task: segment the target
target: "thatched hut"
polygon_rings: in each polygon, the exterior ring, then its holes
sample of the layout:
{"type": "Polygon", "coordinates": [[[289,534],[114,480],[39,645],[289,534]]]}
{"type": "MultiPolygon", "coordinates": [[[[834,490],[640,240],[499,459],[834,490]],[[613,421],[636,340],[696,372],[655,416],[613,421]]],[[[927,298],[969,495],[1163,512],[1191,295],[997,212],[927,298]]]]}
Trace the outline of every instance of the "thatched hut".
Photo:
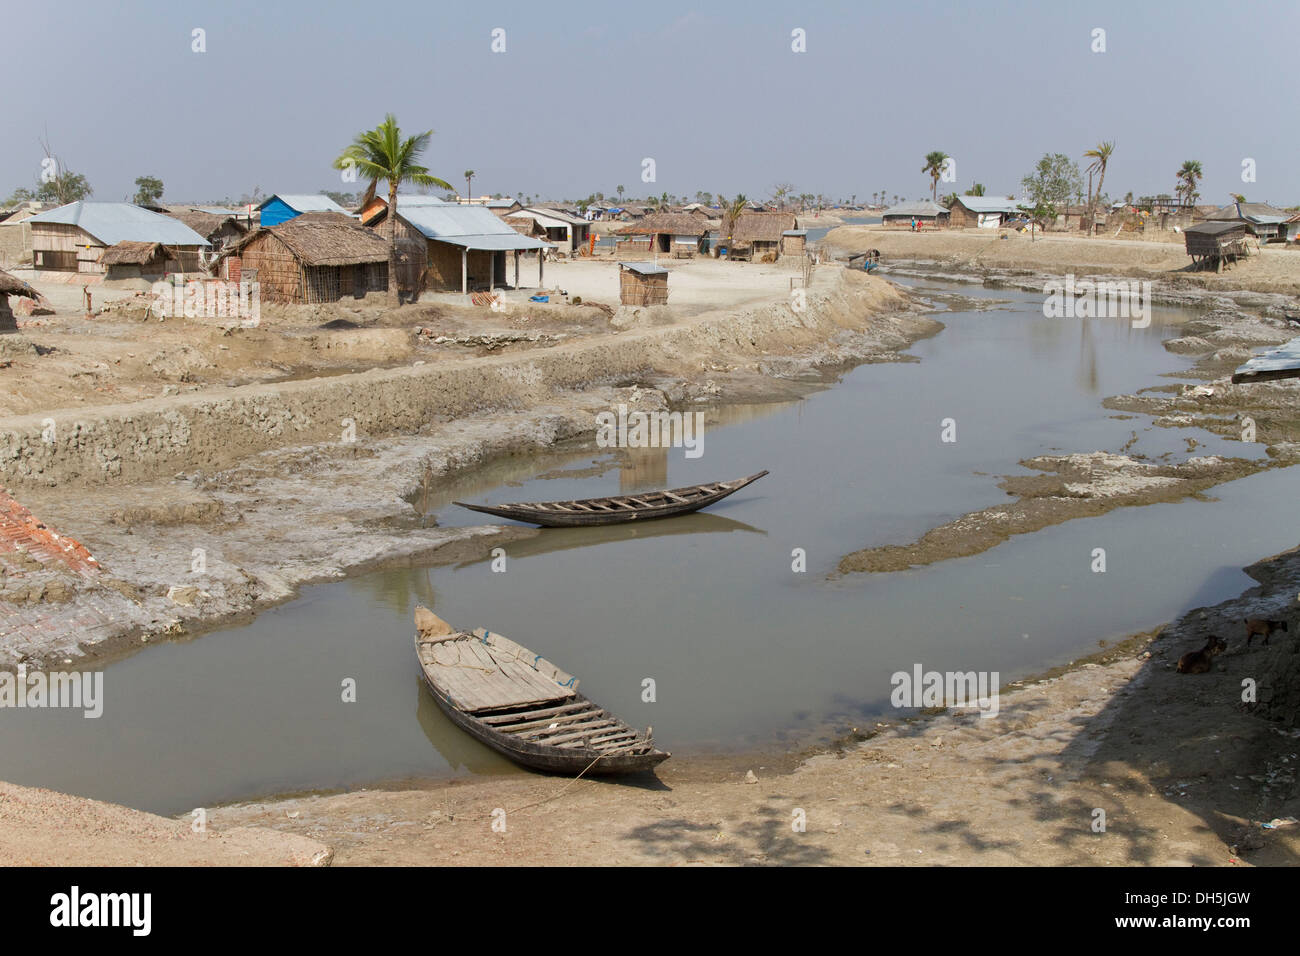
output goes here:
{"type": "Polygon", "coordinates": [[[0,269],[0,333],[17,331],[17,326],[15,318],[9,304],[9,297],[13,296],[29,298],[34,300],[39,298],[39,294],[29,285],[6,272],[0,269]]]}
{"type": "Polygon", "coordinates": [[[243,238],[252,228],[251,218],[229,210],[222,210],[214,208],[184,207],[171,207],[165,214],[183,223],[200,235],[207,239],[213,250],[217,251],[243,238]]]}
{"type": "Polygon", "coordinates": [[[661,266],[638,263],[625,262],[620,264],[620,304],[638,306],[667,304],[668,296],[668,271],[661,266]]]}
{"type": "Polygon", "coordinates": [[[620,255],[645,256],[652,254],[666,254],[676,258],[690,258],[706,250],[709,231],[706,219],[691,213],[658,212],[646,216],[623,230],[616,238],[616,249],[620,255]]]}
{"type": "Polygon", "coordinates": [[[783,240],[787,232],[794,233],[799,228],[794,213],[745,211],[741,213],[734,223],[731,233],[728,257],[773,262],[783,254],[783,240]]]}
{"type": "Polygon", "coordinates": [[[1247,255],[1248,225],[1245,221],[1204,221],[1184,231],[1186,253],[1192,258],[1195,269],[1213,265],[1217,271],[1222,271],[1223,263],[1247,255]]]}
{"type": "Polygon", "coordinates": [[[382,237],[345,216],[334,218],[299,216],[275,226],[259,228],[234,245],[224,249],[218,260],[218,275],[228,281],[257,281],[261,300],[265,302],[303,304],[333,302],[348,296],[363,297],[368,293],[386,291],[388,287],[389,243],[382,237]]]}

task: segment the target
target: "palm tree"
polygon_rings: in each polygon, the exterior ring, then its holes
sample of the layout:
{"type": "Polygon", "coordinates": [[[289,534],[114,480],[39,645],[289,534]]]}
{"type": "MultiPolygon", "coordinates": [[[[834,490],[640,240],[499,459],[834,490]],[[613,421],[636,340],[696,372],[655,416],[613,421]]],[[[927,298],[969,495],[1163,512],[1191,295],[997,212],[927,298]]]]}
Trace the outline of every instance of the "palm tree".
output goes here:
{"type": "Polygon", "coordinates": [[[980,197],[985,196],[985,186],[980,183],[975,183],[972,187],[965,192],[965,196],[980,197]]]}
{"type": "Polygon", "coordinates": [[[1176,188],[1176,194],[1185,198],[1187,205],[1193,205],[1195,200],[1199,196],[1196,187],[1203,174],[1202,165],[1199,161],[1188,160],[1184,162],[1177,174],[1179,184],[1176,188]]]}
{"type": "Polygon", "coordinates": [[[937,186],[943,171],[945,162],[949,159],[947,154],[941,150],[935,150],[926,154],[925,161],[926,165],[922,169],[922,173],[928,173],[932,180],[932,198],[937,199],[937,186]]]}
{"type": "Polygon", "coordinates": [[[735,198],[729,202],[719,193],[719,201],[723,214],[721,218],[722,232],[725,236],[728,247],[730,249],[735,225],[739,217],[747,209],[748,199],[744,194],[737,194],[735,198]]]}
{"type": "Polygon", "coordinates": [[[626,188],[622,185],[618,185],[616,188],[620,201],[622,200],[626,188]]]}
{"type": "Polygon", "coordinates": [[[1102,195],[1105,175],[1107,167],[1115,146],[1114,141],[1103,141],[1092,149],[1085,151],[1084,158],[1092,160],[1091,164],[1087,167],[1090,177],[1089,200],[1088,204],[1089,226],[1089,235],[1095,234],[1095,205],[1102,195]],[[1097,188],[1095,194],[1091,191],[1091,176],[1094,171],[1098,174],[1097,188]]]}
{"type": "Polygon", "coordinates": [[[466,200],[471,199],[471,186],[472,180],[477,172],[471,169],[466,171],[462,174],[466,181],[467,185],[466,200]]]}
{"type": "Polygon", "coordinates": [[[397,271],[397,243],[396,238],[397,194],[400,183],[412,183],[425,187],[433,186],[455,191],[449,183],[430,174],[428,169],[416,162],[428,146],[433,130],[403,140],[394,115],[389,112],[381,124],[374,129],[357,134],[353,141],[332,164],[338,170],[354,168],[369,180],[367,197],[373,197],[377,182],[387,180],[389,187],[388,216],[390,244],[388,284],[390,305],[400,305],[397,271]]]}

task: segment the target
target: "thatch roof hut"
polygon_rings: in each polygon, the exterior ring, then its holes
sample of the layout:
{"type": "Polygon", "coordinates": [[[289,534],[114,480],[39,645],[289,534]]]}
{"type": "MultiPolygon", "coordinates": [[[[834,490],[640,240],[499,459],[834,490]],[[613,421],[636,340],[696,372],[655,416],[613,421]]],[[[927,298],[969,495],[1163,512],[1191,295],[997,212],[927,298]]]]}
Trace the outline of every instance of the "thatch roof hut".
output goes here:
{"type": "Polygon", "coordinates": [[[9,305],[8,299],[10,295],[28,298],[35,300],[39,298],[39,293],[29,285],[4,271],[0,269],[0,333],[17,331],[16,321],[9,305]]]}
{"type": "Polygon", "coordinates": [[[241,238],[249,232],[251,227],[249,220],[232,212],[225,213],[195,208],[175,208],[167,210],[166,215],[178,220],[209,241],[215,251],[241,238]]]}
{"type": "Polygon", "coordinates": [[[687,259],[704,250],[709,229],[706,219],[693,213],[677,212],[658,212],[649,215],[625,228],[617,235],[616,242],[620,253],[642,254],[661,253],[687,259]]]}
{"type": "Polygon", "coordinates": [[[787,233],[794,233],[797,229],[797,218],[793,213],[744,211],[738,216],[731,230],[728,248],[729,258],[747,258],[758,260],[774,261],[783,253],[783,239],[787,233]]]}
{"type": "Polygon", "coordinates": [[[227,281],[258,281],[261,299],[268,302],[310,304],[336,301],[345,296],[363,297],[367,292],[387,290],[388,284],[389,242],[345,215],[330,218],[301,215],[275,226],[259,228],[220,254],[218,272],[227,281]]]}

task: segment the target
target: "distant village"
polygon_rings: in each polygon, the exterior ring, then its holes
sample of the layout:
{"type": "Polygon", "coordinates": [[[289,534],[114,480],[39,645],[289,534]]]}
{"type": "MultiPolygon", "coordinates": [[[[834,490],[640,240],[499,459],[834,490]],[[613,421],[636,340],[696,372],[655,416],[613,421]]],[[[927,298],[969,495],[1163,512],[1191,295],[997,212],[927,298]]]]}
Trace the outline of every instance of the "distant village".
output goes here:
{"type": "MultiPolygon", "coordinates": [[[[622,305],[666,303],[668,272],[660,261],[704,257],[767,263],[809,254],[807,222],[879,222],[886,228],[1000,230],[1006,232],[1079,231],[1098,236],[1173,230],[1183,237],[1194,267],[1222,268],[1248,253],[1251,242],[1294,242],[1300,231],[1300,213],[1237,197],[1227,205],[1199,205],[1200,163],[1189,161],[1178,171],[1178,194],[1109,200],[1101,191],[1114,143],[1103,143],[1090,152],[1086,203],[1079,168],[1065,156],[1047,154],[1024,180],[1025,196],[988,196],[978,182],[962,194],[938,195],[952,159],[942,151],[931,151],[921,172],[931,177],[931,199],[909,200],[877,191],[868,203],[795,193],[789,184],[777,184],[769,202],[697,192],[695,202],[665,194],[645,200],[609,200],[600,192],[576,202],[535,202],[532,196],[470,195],[474,170],[466,170],[464,196],[419,166],[398,170],[396,182],[423,186],[418,193],[377,189],[388,178],[382,155],[367,166],[370,188],[360,193],[277,193],[240,204],[163,204],[162,181],[141,176],[135,202],[95,202],[84,177],[65,172],[55,191],[81,196],[63,204],[20,189],[0,212],[0,268],[31,270],[31,279],[125,288],[170,277],[257,283],[263,303],[319,304],[386,291],[397,305],[428,292],[472,294],[509,289],[544,288],[547,261],[600,257],[619,262],[622,305]],[[448,189],[438,197],[428,187],[431,182],[448,189]]],[[[365,132],[335,163],[340,168],[365,157],[365,132]]]]}

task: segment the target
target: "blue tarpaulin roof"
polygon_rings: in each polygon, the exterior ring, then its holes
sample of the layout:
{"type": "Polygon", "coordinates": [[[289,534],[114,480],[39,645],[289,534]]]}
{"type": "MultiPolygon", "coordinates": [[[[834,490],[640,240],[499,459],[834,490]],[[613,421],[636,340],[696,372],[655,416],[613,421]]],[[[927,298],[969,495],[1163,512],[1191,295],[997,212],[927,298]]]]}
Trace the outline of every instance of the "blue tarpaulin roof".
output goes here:
{"type": "Polygon", "coordinates": [[[58,223],[76,225],[105,245],[113,245],[121,241],[152,242],[181,246],[209,246],[207,240],[179,220],[124,202],[77,201],[29,218],[28,223],[58,223]]]}

